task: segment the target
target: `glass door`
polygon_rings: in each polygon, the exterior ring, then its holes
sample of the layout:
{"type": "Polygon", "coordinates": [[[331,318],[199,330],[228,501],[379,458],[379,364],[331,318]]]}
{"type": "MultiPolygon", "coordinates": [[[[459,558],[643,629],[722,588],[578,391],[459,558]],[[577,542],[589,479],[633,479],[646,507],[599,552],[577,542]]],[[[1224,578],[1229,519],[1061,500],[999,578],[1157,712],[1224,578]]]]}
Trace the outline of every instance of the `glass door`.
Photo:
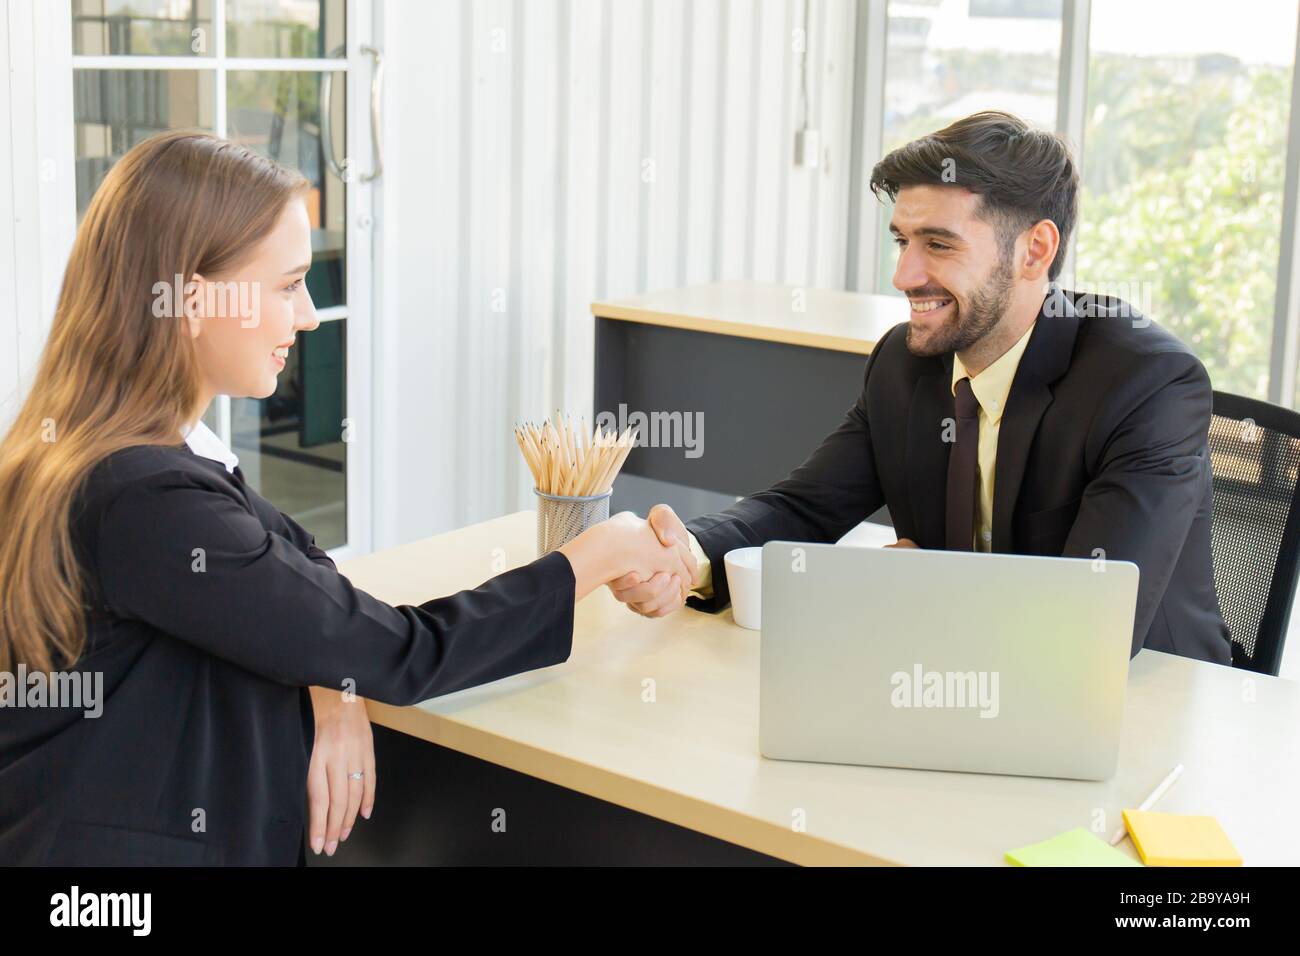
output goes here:
{"type": "Polygon", "coordinates": [[[206,128],[302,172],[313,184],[308,203],[313,229],[313,265],[306,281],[322,324],[315,331],[300,334],[274,394],[264,400],[220,396],[204,418],[238,456],[247,481],[340,557],[370,549],[368,392],[371,264],[370,169],[359,169],[355,157],[370,157],[370,87],[378,55],[364,44],[369,28],[369,0],[71,0],[72,14],[77,211],[81,215],[108,168],[135,144],[159,131],[175,128],[206,128]]]}

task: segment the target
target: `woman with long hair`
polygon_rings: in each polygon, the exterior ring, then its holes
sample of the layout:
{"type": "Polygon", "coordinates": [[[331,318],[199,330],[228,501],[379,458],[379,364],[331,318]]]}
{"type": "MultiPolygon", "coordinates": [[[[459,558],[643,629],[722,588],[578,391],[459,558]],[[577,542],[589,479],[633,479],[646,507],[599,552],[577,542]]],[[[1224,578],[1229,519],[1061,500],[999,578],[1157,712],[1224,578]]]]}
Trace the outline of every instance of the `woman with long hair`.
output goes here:
{"type": "Polygon", "coordinates": [[[77,230],[51,330],[32,387],[0,447],[0,862],[40,864],[303,863],[308,823],[312,850],[332,852],[374,800],[373,752],[362,697],[405,705],[568,659],[575,601],[622,575],[692,577],[686,545],[663,547],[647,524],[626,513],[589,530],[555,552],[470,590],[415,606],[392,607],[353,587],[307,532],[250,488],[200,418],[215,395],[268,397],[297,332],[318,325],[304,280],[311,258],[306,179],[247,149],[203,132],[170,132],[137,145],[110,170],[77,230]]]}

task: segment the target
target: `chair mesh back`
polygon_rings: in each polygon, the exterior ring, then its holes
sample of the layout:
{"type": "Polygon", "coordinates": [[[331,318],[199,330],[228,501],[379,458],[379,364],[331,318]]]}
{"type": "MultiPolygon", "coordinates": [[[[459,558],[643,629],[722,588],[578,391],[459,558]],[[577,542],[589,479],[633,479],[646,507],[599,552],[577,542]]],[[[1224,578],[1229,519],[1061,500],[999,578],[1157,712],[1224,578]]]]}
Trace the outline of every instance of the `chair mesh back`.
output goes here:
{"type": "Polygon", "coordinates": [[[1266,610],[1300,474],[1300,439],[1258,426],[1250,419],[1239,420],[1217,414],[1211,417],[1209,441],[1213,478],[1212,548],[1217,594],[1224,620],[1232,634],[1234,663],[1250,662],[1255,657],[1260,636],[1260,626],[1266,610]]]}

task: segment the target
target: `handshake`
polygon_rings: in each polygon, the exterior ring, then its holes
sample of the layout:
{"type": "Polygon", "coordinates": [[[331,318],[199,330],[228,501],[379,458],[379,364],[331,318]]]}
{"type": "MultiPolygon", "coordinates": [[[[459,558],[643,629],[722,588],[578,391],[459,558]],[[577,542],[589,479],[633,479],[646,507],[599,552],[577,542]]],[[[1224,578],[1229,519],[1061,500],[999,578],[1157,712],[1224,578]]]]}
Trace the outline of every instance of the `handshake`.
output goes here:
{"type": "Polygon", "coordinates": [[[615,549],[624,556],[620,575],[607,582],[614,597],[635,612],[647,617],[662,617],[681,608],[692,589],[698,585],[703,571],[691,550],[686,526],[667,504],[658,504],[652,508],[644,522],[629,511],[610,518],[608,531],[619,539],[615,549]]]}
{"type": "MultiPolygon", "coordinates": [[[[582,568],[580,548],[585,537],[599,536],[595,546],[602,556],[593,574],[585,576],[579,571],[579,598],[603,583],[608,585],[614,597],[635,612],[647,617],[663,617],[683,607],[690,592],[703,585],[709,566],[697,562],[686,527],[670,506],[658,503],[643,520],[631,512],[622,512],[601,523],[561,549],[582,568]]],[[[915,549],[919,546],[911,539],[904,537],[883,547],[915,549]]]]}

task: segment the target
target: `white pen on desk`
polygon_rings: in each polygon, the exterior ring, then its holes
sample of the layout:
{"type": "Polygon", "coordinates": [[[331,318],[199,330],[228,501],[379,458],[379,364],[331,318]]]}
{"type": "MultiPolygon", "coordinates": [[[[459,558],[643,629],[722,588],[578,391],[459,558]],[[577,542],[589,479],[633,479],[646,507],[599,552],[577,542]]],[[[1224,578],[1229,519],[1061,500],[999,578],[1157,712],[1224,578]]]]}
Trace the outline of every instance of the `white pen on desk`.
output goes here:
{"type": "MultiPolygon", "coordinates": [[[[1149,810],[1164,794],[1182,774],[1184,770],[1184,765],[1179,763],[1139,806],[1137,810],[1144,811],[1149,810]]],[[[1122,824],[1109,841],[1113,847],[1122,841],[1127,832],[1126,826],[1122,824]]]]}

